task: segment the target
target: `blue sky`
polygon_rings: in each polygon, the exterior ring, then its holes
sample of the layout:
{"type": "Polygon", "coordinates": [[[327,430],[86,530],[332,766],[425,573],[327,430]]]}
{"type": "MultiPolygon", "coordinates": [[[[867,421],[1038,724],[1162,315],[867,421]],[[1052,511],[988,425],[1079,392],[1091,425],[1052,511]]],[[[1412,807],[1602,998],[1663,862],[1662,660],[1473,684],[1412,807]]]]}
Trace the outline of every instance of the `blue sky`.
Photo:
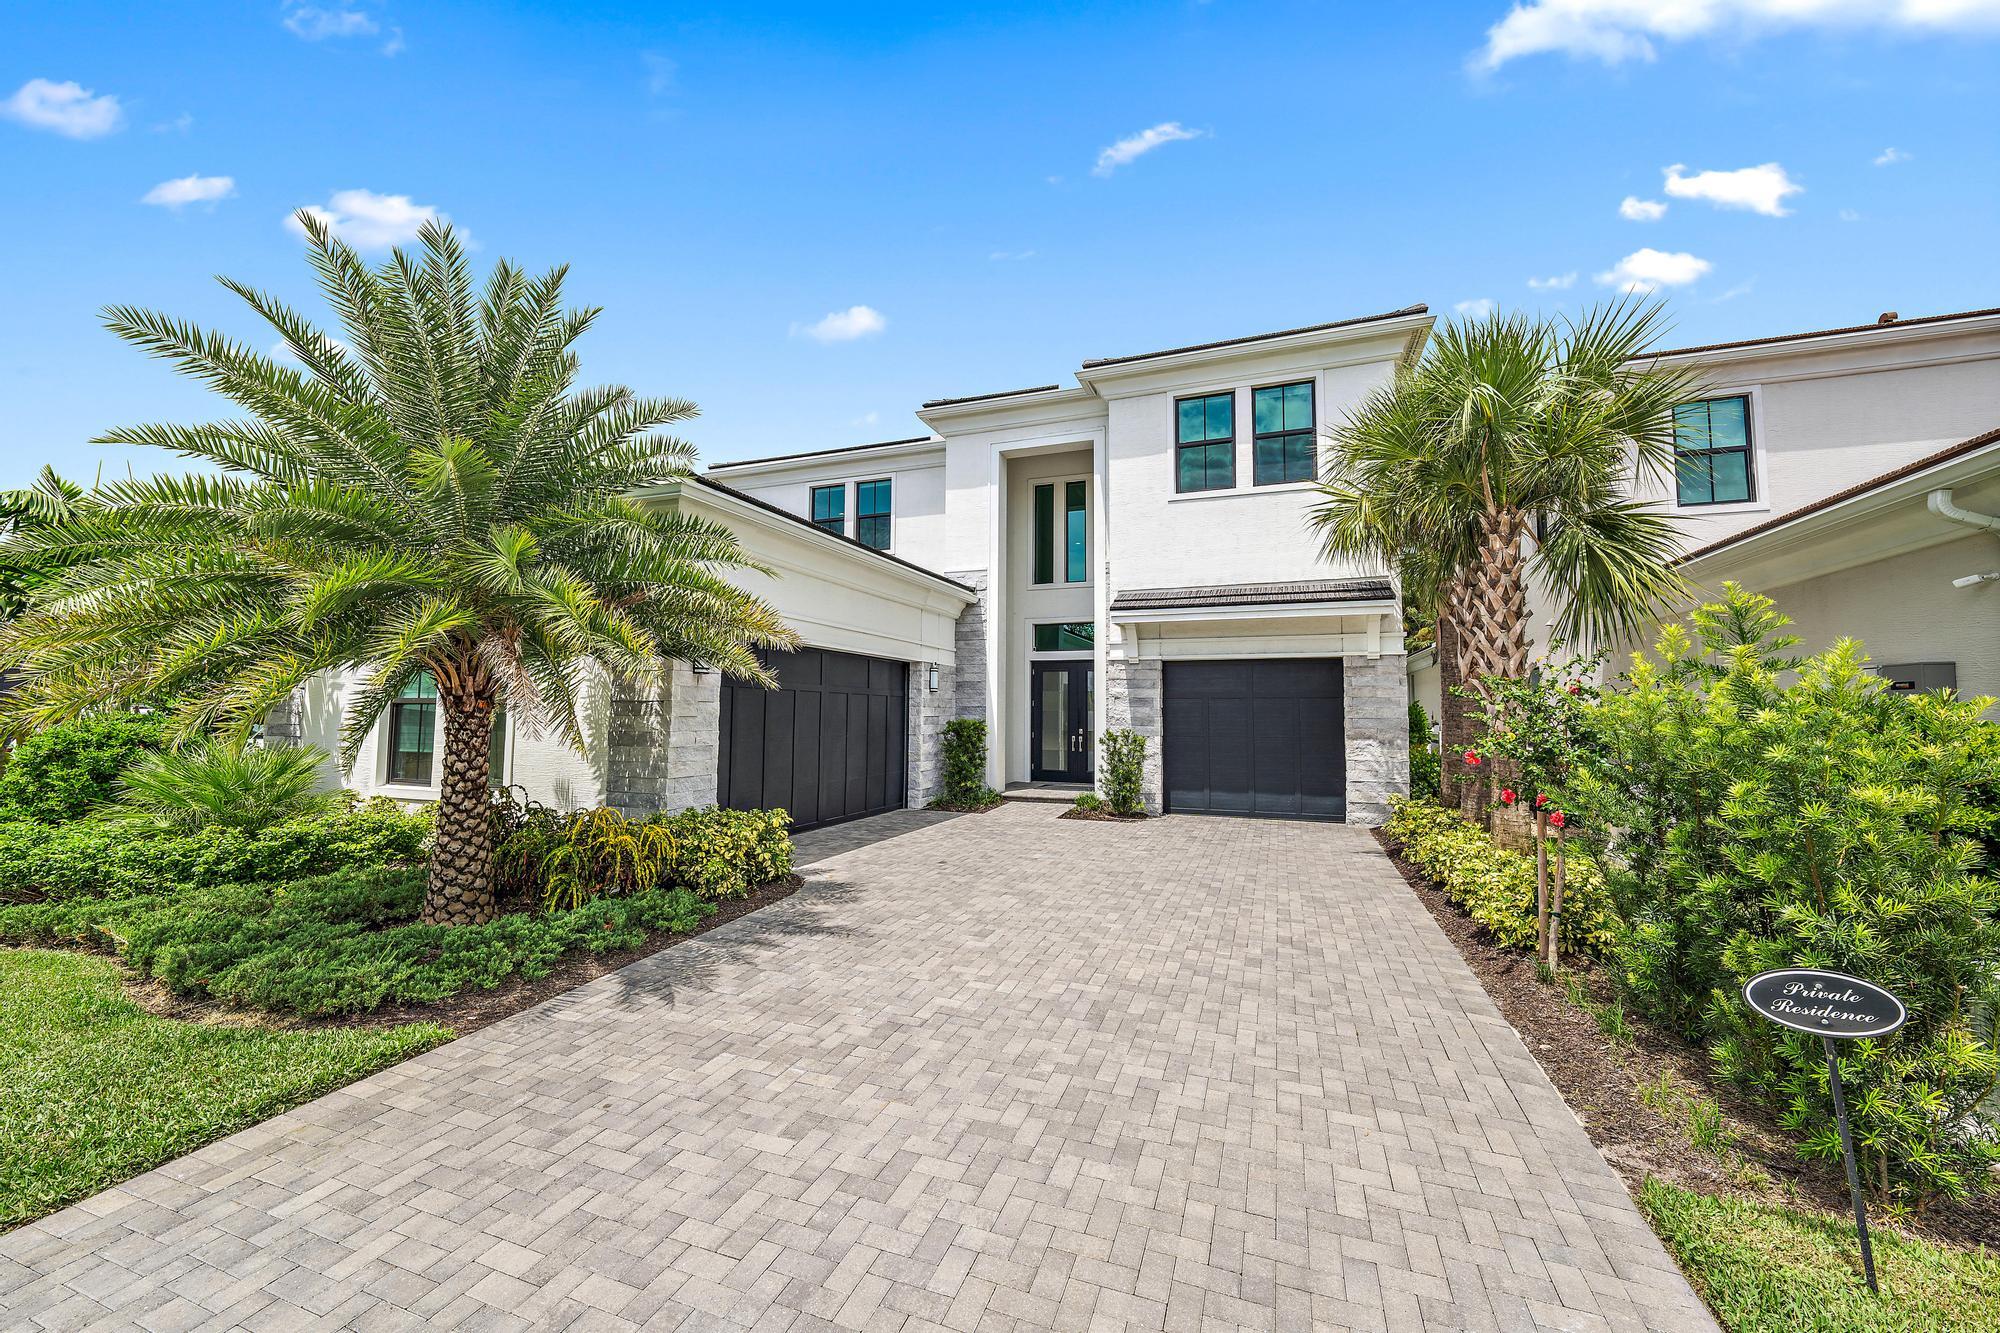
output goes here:
{"type": "Polygon", "coordinates": [[[1657,283],[1685,343],[2000,304],[2000,0],[1541,0],[1419,5],[1196,3],[987,6],[964,18],[936,5],[743,6],[375,0],[166,5],[16,0],[0,65],[0,156],[11,195],[0,215],[11,317],[0,328],[0,484],[21,484],[46,462],[71,475],[181,466],[168,457],[86,443],[111,425],[224,415],[224,405],[104,333],[96,311],[110,301],[146,305],[274,343],[211,277],[223,272],[311,307],[312,288],[285,216],[307,204],[335,211],[358,241],[406,234],[427,208],[467,227],[485,259],[572,263],[571,297],[607,307],[583,348],[586,379],[695,398],[704,414],[685,431],[711,461],[915,434],[920,400],[1062,380],[1083,360],[1425,303],[1448,317],[1463,302],[1575,310],[1634,281],[1657,283]]]}

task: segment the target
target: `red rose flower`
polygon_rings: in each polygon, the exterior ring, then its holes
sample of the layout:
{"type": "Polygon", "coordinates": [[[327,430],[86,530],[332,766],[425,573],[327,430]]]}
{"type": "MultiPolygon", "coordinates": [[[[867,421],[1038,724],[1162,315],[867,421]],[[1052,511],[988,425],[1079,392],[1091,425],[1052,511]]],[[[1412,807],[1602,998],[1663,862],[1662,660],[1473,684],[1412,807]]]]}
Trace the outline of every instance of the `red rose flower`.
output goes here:
{"type": "Polygon", "coordinates": [[[1503,804],[1510,806],[1516,802],[1517,798],[1517,794],[1512,788],[1503,788],[1500,793],[1500,798],[1503,804]]]}
{"type": "Polygon", "coordinates": [[[1472,750],[1467,750],[1463,755],[1464,762],[1469,766],[1478,766],[1481,762],[1480,758],[1476,752],[1472,750]]]}
{"type": "Polygon", "coordinates": [[[1560,828],[1565,826],[1566,820],[1562,811],[1558,810],[1549,815],[1549,822],[1553,827],[1560,828]]]}
{"type": "Polygon", "coordinates": [[[1539,809],[1548,804],[1548,797],[1544,794],[1537,794],[1534,801],[1534,808],[1539,809]]]}

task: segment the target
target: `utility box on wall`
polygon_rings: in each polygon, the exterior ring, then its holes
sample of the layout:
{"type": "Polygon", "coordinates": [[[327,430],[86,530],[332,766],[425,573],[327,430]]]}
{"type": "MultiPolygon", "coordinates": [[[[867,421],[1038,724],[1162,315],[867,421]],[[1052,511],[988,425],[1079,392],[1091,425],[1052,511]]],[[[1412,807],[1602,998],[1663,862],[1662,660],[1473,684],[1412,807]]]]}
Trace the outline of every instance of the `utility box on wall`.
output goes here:
{"type": "Polygon", "coordinates": [[[1900,692],[1929,692],[1943,690],[1956,690],[1957,686],[1955,661],[1888,664],[1877,664],[1874,671],[1887,682],[1890,690],[1900,692]]]}

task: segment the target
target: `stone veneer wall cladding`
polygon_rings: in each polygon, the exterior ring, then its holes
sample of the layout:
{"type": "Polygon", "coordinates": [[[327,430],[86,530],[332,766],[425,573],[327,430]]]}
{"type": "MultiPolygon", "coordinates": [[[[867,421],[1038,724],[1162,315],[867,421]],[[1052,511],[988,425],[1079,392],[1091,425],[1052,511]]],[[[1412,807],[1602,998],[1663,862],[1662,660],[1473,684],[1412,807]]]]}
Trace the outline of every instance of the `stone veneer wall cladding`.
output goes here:
{"type": "Polygon", "coordinates": [[[938,664],[939,685],[935,693],[928,688],[929,662],[912,662],[910,666],[910,679],[907,735],[909,756],[907,780],[907,805],[912,808],[921,808],[941,794],[943,778],[942,728],[953,717],[955,704],[954,667],[938,664]]]}
{"type": "MultiPolygon", "coordinates": [[[[1158,658],[1108,658],[1106,665],[1106,729],[1131,729],[1148,739],[1142,779],[1142,798],[1147,812],[1158,815],[1164,808],[1163,763],[1163,662],[1158,658]]],[[[1097,767],[1101,783],[1102,768],[1101,755],[1097,767]]]]}
{"type": "Polygon", "coordinates": [[[960,571],[946,575],[972,588],[978,593],[978,598],[963,609],[957,622],[955,635],[954,702],[951,716],[957,718],[986,719],[985,702],[988,666],[986,658],[987,578],[985,571],[960,571]]]}
{"type": "Polygon", "coordinates": [[[720,672],[695,673],[686,663],[676,663],[664,689],[649,689],[623,681],[614,686],[609,715],[606,803],[630,817],[715,803],[719,755],[720,672]]]}
{"type": "Polygon", "coordinates": [[[1369,826],[1380,824],[1389,816],[1388,797],[1393,794],[1408,794],[1409,758],[1407,660],[1403,654],[1386,654],[1373,659],[1354,655],[1344,659],[1347,823],[1369,826]]]}

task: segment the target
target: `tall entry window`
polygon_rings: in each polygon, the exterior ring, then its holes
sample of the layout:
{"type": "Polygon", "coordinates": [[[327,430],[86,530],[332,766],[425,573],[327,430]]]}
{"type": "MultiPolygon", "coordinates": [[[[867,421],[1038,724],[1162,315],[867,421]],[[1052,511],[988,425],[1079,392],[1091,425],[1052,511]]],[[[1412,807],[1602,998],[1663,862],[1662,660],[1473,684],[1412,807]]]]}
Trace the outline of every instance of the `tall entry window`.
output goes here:
{"type": "Polygon", "coordinates": [[[892,483],[890,478],[856,483],[856,514],[855,539],[863,544],[877,550],[888,550],[891,544],[892,532],[892,483]]]}
{"type": "Polygon", "coordinates": [[[845,536],[845,483],[813,487],[811,491],[811,520],[814,526],[838,536],[845,536]]]}
{"type": "Polygon", "coordinates": [[[1056,569],[1060,566],[1062,583],[1084,583],[1090,580],[1087,493],[1087,482],[1081,479],[1037,484],[1033,487],[1033,511],[1032,584],[1043,585],[1057,583],[1056,569]],[[1058,521],[1058,497],[1061,502],[1059,526],[1058,521]]]}
{"type": "Polygon", "coordinates": [[[1253,480],[1258,486],[1312,480],[1317,476],[1314,422],[1314,387],[1311,381],[1260,388],[1253,390],[1253,480]]]}
{"type": "Polygon", "coordinates": [[[1234,488],[1234,393],[1222,393],[1176,400],[1176,490],[1183,493],[1234,488]]]}
{"type": "Polygon", "coordinates": [[[1749,399],[1743,395],[1691,402],[1674,409],[1677,497],[1681,507],[1753,501],[1755,490],[1749,399]]]}
{"type": "Polygon", "coordinates": [[[431,782],[436,738],[437,692],[434,678],[427,672],[420,672],[409,680],[390,705],[388,731],[389,747],[387,779],[391,783],[427,785],[431,782]]]}

